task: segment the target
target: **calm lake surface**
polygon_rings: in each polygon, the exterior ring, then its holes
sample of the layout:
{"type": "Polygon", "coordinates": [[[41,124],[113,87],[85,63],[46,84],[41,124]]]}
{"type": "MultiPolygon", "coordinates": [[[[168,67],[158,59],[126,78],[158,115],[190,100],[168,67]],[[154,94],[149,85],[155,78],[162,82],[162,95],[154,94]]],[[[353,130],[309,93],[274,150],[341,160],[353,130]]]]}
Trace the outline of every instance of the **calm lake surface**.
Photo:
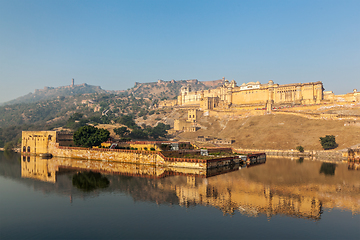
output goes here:
{"type": "Polygon", "coordinates": [[[239,239],[360,239],[360,170],[349,170],[347,163],[328,163],[298,159],[272,158],[268,157],[266,163],[247,167],[236,166],[232,168],[215,170],[209,172],[196,170],[161,168],[110,162],[55,158],[49,160],[33,157],[23,157],[18,154],[8,154],[0,152],[0,239],[239,239]],[[89,170],[101,172],[101,177],[98,173],[88,174],[89,170]]]}

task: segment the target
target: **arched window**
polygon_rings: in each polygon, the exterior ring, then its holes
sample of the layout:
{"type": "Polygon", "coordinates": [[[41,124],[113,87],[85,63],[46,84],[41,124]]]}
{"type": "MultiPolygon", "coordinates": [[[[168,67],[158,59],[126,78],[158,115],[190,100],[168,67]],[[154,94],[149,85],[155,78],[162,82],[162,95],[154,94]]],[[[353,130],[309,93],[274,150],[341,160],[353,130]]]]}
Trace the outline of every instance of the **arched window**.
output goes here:
{"type": "Polygon", "coordinates": [[[27,147],[27,152],[30,152],[30,146],[27,147]]]}
{"type": "Polygon", "coordinates": [[[26,162],[26,158],[27,157],[23,156],[23,162],[26,162]]]}
{"type": "Polygon", "coordinates": [[[23,152],[26,152],[26,146],[23,146],[23,152]]]}

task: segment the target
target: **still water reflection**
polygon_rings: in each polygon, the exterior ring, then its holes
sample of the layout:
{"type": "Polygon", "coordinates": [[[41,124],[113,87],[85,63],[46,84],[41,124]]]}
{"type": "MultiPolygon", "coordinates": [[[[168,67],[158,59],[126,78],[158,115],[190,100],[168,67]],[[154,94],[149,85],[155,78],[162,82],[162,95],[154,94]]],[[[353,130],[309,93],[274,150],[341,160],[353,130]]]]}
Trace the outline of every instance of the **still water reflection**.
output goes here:
{"type": "Polygon", "coordinates": [[[16,155],[6,156],[0,151],[1,221],[0,239],[15,238],[34,238],[38,239],[59,238],[182,238],[300,238],[349,238],[358,239],[360,232],[360,171],[351,169],[347,164],[317,162],[300,159],[268,158],[266,163],[253,166],[234,167],[209,171],[189,169],[156,167],[151,166],[60,158],[46,159],[16,155]]]}

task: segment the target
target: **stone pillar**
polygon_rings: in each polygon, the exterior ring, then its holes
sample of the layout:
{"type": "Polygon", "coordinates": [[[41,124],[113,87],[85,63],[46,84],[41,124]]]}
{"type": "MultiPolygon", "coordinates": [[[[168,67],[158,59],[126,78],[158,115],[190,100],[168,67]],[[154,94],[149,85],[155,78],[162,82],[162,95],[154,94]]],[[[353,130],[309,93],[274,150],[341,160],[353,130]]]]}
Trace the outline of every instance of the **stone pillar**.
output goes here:
{"type": "Polygon", "coordinates": [[[272,106],[274,102],[275,101],[269,100],[271,101],[267,101],[266,106],[266,113],[268,114],[272,113],[272,106]]]}

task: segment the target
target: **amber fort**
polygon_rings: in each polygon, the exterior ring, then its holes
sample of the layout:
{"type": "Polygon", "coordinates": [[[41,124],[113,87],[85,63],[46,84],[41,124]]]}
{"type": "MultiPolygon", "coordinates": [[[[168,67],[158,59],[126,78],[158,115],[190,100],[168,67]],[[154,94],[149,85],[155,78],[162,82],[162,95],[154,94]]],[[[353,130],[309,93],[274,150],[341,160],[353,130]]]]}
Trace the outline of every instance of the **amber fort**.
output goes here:
{"type": "MultiPolygon", "coordinates": [[[[350,93],[340,95],[336,95],[331,91],[324,91],[323,83],[321,81],[304,83],[297,83],[280,85],[271,80],[264,84],[257,82],[252,82],[244,83],[238,86],[235,80],[229,81],[222,78],[223,85],[215,89],[196,91],[192,91],[191,86],[183,86],[179,95],[176,99],[170,100],[165,100],[159,103],[159,107],[170,107],[183,108],[188,110],[188,115],[187,119],[178,119],[174,121],[174,130],[192,132],[196,131],[199,127],[196,123],[200,113],[205,116],[240,116],[245,114],[250,115],[261,115],[281,112],[275,110],[286,108],[290,108],[294,110],[293,114],[302,114],[302,116],[309,118],[327,118],[336,119],[338,116],[326,114],[307,116],[306,114],[307,110],[312,110],[323,107],[328,104],[360,104],[360,93],[355,89],[350,93]]],[[[349,120],[354,120],[351,116],[349,120]]]]}
{"type": "Polygon", "coordinates": [[[271,80],[264,84],[257,82],[252,82],[244,83],[238,86],[235,80],[230,81],[223,79],[224,84],[221,87],[214,89],[199,91],[192,91],[191,86],[186,86],[182,87],[180,95],[176,99],[163,101],[159,106],[193,106],[203,110],[214,109],[223,109],[249,107],[259,107],[270,108],[274,106],[287,105],[302,105],[317,104],[339,102],[360,102],[360,94],[355,88],[352,93],[341,95],[336,95],[331,91],[324,91],[323,83],[319,81],[318,82],[300,83],[288,84],[280,85],[271,80]]]}

